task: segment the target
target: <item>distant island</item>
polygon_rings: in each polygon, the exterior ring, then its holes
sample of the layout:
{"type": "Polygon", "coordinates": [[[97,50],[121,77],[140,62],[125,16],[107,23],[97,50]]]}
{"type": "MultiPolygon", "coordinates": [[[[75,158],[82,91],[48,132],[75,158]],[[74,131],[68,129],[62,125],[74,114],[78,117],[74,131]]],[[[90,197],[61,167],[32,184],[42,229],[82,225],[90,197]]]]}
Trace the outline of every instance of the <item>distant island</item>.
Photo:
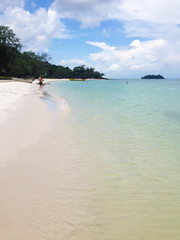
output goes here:
{"type": "Polygon", "coordinates": [[[166,79],[161,75],[146,75],[143,77],[140,78],[142,79],[166,79]]]}

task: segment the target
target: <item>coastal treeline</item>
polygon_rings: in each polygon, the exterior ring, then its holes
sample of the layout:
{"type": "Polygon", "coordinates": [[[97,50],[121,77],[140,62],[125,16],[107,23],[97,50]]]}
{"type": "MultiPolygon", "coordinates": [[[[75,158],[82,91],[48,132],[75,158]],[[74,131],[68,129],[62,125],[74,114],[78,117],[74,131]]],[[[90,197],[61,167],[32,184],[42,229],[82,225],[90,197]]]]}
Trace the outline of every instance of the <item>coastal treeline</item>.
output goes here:
{"type": "Polygon", "coordinates": [[[49,63],[50,57],[45,53],[36,53],[32,51],[27,51],[23,52],[21,51],[22,47],[20,40],[9,27],[5,26],[0,26],[0,76],[5,77],[11,77],[32,78],[36,78],[40,75],[49,78],[90,78],[103,79],[104,74],[97,71],[93,68],[89,68],[84,65],[78,66],[71,69],[69,67],[65,67],[58,65],[56,65],[49,63]]]}

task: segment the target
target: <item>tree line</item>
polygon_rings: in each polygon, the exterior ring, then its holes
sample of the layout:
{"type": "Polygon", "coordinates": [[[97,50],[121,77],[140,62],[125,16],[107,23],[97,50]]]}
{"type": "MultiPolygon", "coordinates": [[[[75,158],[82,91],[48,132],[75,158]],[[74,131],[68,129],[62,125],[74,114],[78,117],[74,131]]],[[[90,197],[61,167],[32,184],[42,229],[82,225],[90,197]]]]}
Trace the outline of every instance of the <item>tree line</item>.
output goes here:
{"type": "Polygon", "coordinates": [[[84,65],[78,66],[71,69],[69,67],[65,67],[49,63],[50,57],[45,53],[36,53],[32,51],[28,51],[24,52],[21,51],[22,47],[20,40],[9,27],[0,25],[0,76],[7,77],[35,78],[37,78],[41,75],[48,78],[88,78],[103,79],[104,74],[97,71],[93,68],[89,68],[84,65]]]}

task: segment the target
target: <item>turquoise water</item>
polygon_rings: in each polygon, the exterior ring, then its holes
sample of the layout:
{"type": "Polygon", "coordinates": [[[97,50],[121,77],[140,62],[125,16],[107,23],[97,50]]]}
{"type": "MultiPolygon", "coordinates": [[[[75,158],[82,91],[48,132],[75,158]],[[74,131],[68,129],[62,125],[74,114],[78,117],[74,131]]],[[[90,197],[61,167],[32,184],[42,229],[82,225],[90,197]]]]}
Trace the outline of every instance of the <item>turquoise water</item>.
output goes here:
{"type": "Polygon", "coordinates": [[[130,239],[176,240],[180,239],[180,119],[180,80],[130,80],[110,80],[78,82],[65,81],[54,83],[48,88],[49,92],[57,95],[65,99],[70,107],[71,111],[68,120],[76,131],[80,147],[82,167],[79,171],[85,171],[87,168],[85,178],[89,181],[94,190],[90,205],[96,209],[95,218],[93,229],[94,235],[94,239],[130,239]]]}

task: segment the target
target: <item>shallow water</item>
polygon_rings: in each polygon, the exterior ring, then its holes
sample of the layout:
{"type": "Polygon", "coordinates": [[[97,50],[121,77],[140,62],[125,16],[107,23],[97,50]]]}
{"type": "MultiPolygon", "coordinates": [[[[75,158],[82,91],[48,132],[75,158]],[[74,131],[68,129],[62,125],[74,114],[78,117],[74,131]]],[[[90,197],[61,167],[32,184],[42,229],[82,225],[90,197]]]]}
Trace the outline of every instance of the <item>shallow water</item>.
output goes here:
{"type": "MultiPolygon", "coordinates": [[[[76,230],[77,236],[81,236],[82,226],[87,222],[86,228],[88,236],[83,239],[95,239],[119,239],[138,240],[142,239],[151,240],[180,240],[180,149],[180,80],[130,80],[124,80],[73,82],[68,81],[53,84],[48,88],[49,92],[64,98],[71,111],[68,120],[75,129],[80,155],[76,169],[77,181],[79,176],[84,176],[78,181],[85,184],[79,197],[86,207],[82,210],[82,215],[76,216],[80,226],[76,230]],[[85,220],[90,211],[92,220],[85,220]]],[[[73,239],[73,235],[69,235],[69,239],[73,239]]]]}

